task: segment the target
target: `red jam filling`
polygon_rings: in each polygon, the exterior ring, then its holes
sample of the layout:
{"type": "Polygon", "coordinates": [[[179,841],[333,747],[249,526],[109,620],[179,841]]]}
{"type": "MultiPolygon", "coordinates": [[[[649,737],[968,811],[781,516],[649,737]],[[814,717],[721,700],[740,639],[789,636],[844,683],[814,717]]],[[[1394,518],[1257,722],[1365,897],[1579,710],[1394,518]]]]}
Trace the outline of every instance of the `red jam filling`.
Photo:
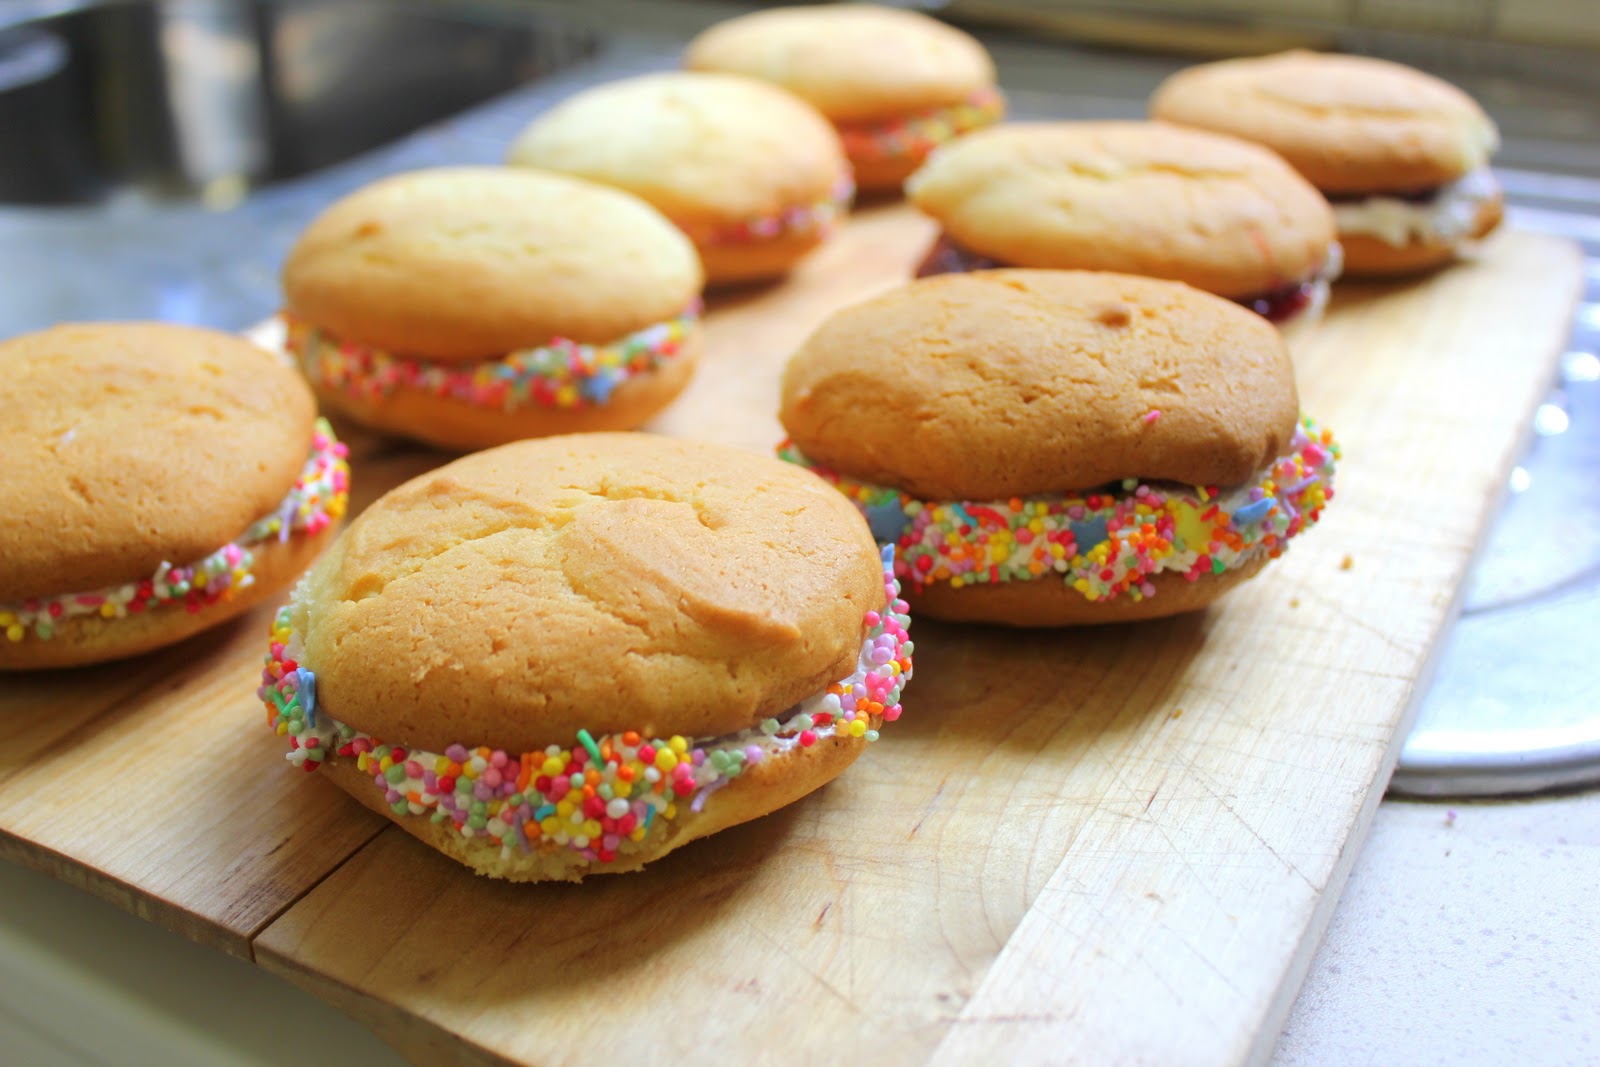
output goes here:
{"type": "MultiPolygon", "coordinates": [[[[941,233],[918,267],[915,277],[922,278],[947,273],[957,273],[1002,268],[1007,264],[967,249],[953,241],[947,234],[941,233]]],[[[1292,283],[1253,297],[1234,298],[1235,302],[1256,312],[1274,323],[1282,323],[1305,309],[1313,300],[1315,289],[1313,281],[1292,283]]]]}
{"type": "Polygon", "coordinates": [[[1325,198],[1332,203],[1353,203],[1375,198],[1399,200],[1414,204],[1426,204],[1436,200],[1445,186],[1437,186],[1417,189],[1403,190],[1384,190],[1350,193],[1324,193],[1325,198]]]}
{"type": "Polygon", "coordinates": [[[997,260],[983,256],[959,245],[946,234],[941,232],[915,272],[918,279],[946,273],[960,273],[999,268],[1007,265],[997,260]]]}
{"type": "Polygon", "coordinates": [[[1301,282],[1284,286],[1254,297],[1246,298],[1234,298],[1235,302],[1256,312],[1274,324],[1280,324],[1290,319],[1310,305],[1314,295],[1314,285],[1310,282],[1301,282]]]}

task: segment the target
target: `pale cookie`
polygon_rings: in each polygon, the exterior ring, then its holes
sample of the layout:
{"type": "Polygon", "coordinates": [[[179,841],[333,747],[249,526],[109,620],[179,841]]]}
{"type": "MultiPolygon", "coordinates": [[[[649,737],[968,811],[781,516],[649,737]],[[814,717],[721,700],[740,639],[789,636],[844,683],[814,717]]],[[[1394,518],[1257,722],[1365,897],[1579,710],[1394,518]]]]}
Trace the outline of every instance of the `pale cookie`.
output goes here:
{"type": "Polygon", "coordinates": [[[1004,117],[1004,101],[996,86],[995,66],[982,45],[964,32],[917,12],[861,3],[770,9],[734,18],[711,27],[690,42],[683,61],[688,69],[740,74],[774,83],[810,102],[838,126],[861,189],[872,191],[898,190],[899,184],[938,144],[1004,117]]]}
{"type": "Polygon", "coordinates": [[[375,428],[454,448],[482,447],[526,437],[584,430],[630,429],[643,423],[675,397],[689,378],[699,347],[698,313],[702,271],[692,244],[654,208],[628,193],[576,178],[523,168],[476,167],[426,170],[387,178],[345,197],[313,221],[292,250],[283,272],[289,347],[325,404],[375,428]]]}
{"type": "Polygon", "coordinates": [[[807,102],[768,83],[736,75],[666,71],[604,84],[570,98],[529,124],[511,148],[508,162],[566,173],[625,190],[654,205],[693,240],[711,282],[743,281],[780,275],[825,239],[848,207],[853,190],[850,168],[832,124],[807,102]]]}

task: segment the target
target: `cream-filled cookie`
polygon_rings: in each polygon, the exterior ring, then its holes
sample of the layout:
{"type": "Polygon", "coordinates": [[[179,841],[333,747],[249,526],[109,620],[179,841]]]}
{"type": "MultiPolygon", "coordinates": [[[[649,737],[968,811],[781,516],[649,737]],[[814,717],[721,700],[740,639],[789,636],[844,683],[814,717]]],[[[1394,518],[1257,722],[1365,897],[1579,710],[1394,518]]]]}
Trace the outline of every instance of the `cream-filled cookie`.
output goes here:
{"type": "Polygon", "coordinates": [[[1455,86],[1402,64],[1366,57],[1294,51],[1271,56],[1204,64],[1178,72],[1162,84],[1150,102],[1152,117],[1248,138],[1277,152],[1329,198],[1333,205],[1348,274],[1391,275],[1427,270],[1453,261],[1467,244],[1492,232],[1503,218],[1503,197],[1488,163],[1499,142],[1496,127],[1475,101],[1455,86]]]}
{"type": "Polygon", "coordinates": [[[854,190],[850,167],[831,123],[805,101],[768,83],[729,74],[667,71],[601,85],[566,100],[531,123],[512,146],[508,162],[566,173],[620,188],[654,205],[693,240],[711,283],[743,282],[780,276],[826,239],[848,209],[854,190]]]}
{"type": "Polygon", "coordinates": [[[472,449],[532,436],[638,427],[671,401],[690,379],[700,345],[698,315],[702,273],[693,245],[656,210],[628,193],[574,178],[522,168],[470,167],[423,170],[381,180],[332,205],[312,222],[293,247],[283,271],[289,347],[326,406],[370,427],[451,448],[472,449]]]}
{"type": "Polygon", "coordinates": [[[298,375],[273,354],[228,333],[155,323],[98,323],[61,326],[0,342],[0,450],[7,458],[0,484],[0,670],[69,666],[115,659],[166,646],[229,619],[287,587],[321,550],[347,505],[348,475],[343,448],[316,415],[314,399],[298,375]]]}
{"type": "Polygon", "coordinates": [[[1026,627],[1149,619],[1199,608],[1253,575],[1317,520],[1332,494],[1336,448],[1327,432],[1299,415],[1293,369],[1282,338],[1266,321],[1237,305],[1179,283],[1115,274],[1068,271],[995,270],[927,278],[835,314],[793,355],[783,377],[781,420],[790,437],[781,454],[832,481],[861,508],[879,540],[896,547],[896,566],[912,607],[933,617],[1026,627]]]}
{"type": "Polygon", "coordinates": [[[417,837],[483,874],[527,882],[632,870],[692,840],[769,812],[818,788],[846,768],[900,711],[899,696],[912,668],[907,615],[890,567],[858,513],[830,487],[800,469],[742,450],[644,435],[592,434],[520,442],[463,458],[389,492],[351,524],[277,617],[260,694],[293,762],[333,780],[417,837]]]}
{"type": "Polygon", "coordinates": [[[1004,116],[1006,102],[998,89],[993,62],[981,44],[963,32],[918,12],[861,3],[767,9],[719,23],[693,39],[683,59],[688,69],[734,73],[770,81],[810,102],[837,126],[860,189],[867,191],[895,190],[935,147],[969,131],[997,122],[1004,116]]]}

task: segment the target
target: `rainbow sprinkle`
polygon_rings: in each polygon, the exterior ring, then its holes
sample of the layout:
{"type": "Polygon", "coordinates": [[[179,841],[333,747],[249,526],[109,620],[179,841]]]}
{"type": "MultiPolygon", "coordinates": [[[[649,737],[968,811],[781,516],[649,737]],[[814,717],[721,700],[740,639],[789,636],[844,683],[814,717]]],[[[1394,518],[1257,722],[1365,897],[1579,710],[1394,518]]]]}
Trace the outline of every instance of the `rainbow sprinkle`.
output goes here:
{"type": "Polygon", "coordinates": [[[243,535],[197,562],[182,567],[163,562],[151,579],[86,592],[0,604],[0,630],[10,642],[20,642],[29,634],[46,641],[54,636],[56,626],[64,620],[86,616],[115,619],[180,602],[192,613],[253,584],[254,556],[248,547],[272,540],[287,541],[294,532],[314,535],[328,528],[344,514],[348,501],[349,477],[345,446],[336,440],[327,421],[318,419],[306,465],[279,507],[247,528],[243,535]]]}
{"type": "Polygon", "coordinates": [[[923,158],[940,145],[965,132],[997,122],[1005,115],[1004,96],[993,86],[978,91],[959,104],[925,111],[869,126],[839,126],[839,133],[848,157],[857,162],[906,158],[923,158]]]}
{"type": "Polygon", "coordinates": [[[956,586],[1026,580],[1054,573],[1092,602],[1125,596],[1137,601],[1156,594],[1150,578],[1161,572],[1180,572],[1189,580],[1238,568],[1263,553],[1275,559],[1290,539],[1316,523],[1333,493],[1334,468],[1341,451],[1329,432],[1306,418],[1294,433],[1289,454],[1274,461],[1252,484],[1225,490],[1124,480],[1118,490],[1072,495],[1039,495],[1005,501],[923,503],[898,490],[863,483],[812,464],[788,441],[778,448],[780,457],[815,471],[851,498],[864,513],[878,541],[892,543],[898,550],[897,574],[917,587],[944,580],[956,586]]]}
{"type": "Polygon", "coordinates": [[[699,314],[698,301],[675,319],[643,329],[609,345],[596,346],[557,337],[541,347],[516,351],[496,359],[453,364],[397,356],[351,342],[341,341],[285,312],[288,349],[296,355],[306,376],[318,385],[371,401],[405,389],[455,399],[475,406],[509,411],[528,406],[569,409],[604,405],[621,382],[651,372],[678,355],[699,314]]]}
{"type": "Polygon", "coordinates": [[[659,738],[633,731],[595,737],[580,729],[575,743],[517,755],[488,747],[451,746],[442,754],[390,745],[334,719],[317,702],[313,673],[296,662],[304,644],[291,625],[291,607],[282,608],[274,623],[259,696],[266,705],[268,726],[289,740],[288,760],[308,772],[330,759],[355,759],[360,770],[370,775],[395,816],[428,816],[434,823],[451,825],[466,838],[485,837],[503,852],[571,850],[593,865],[611,863],[622,853],[638,851],[652,832],[684,811],[700,812],[711,796],[753,765],[797,747],[809,747],[830,736],[877,740],[879,726],[901,717],[900,695],[912,672],[913,644],[908,636],[909,616],[894,574],[893,548],[883,549],[886,609],[865,614],[866,634],[855,671],[825,691],[748,730],[715,739],[659,738]]]}
{"type": "Polygon", "coordinates": [[[824,238],[833,229],[837,221],[847,213],[855,193],[855,186],[852,178],[847,174],[842,176],[826,198],[813,203],[793,207],[772,215],[756,217],[733,223],[697,226],[678,224],[697,246],[706,247],[742,244],[813,232],[824,238]]]}

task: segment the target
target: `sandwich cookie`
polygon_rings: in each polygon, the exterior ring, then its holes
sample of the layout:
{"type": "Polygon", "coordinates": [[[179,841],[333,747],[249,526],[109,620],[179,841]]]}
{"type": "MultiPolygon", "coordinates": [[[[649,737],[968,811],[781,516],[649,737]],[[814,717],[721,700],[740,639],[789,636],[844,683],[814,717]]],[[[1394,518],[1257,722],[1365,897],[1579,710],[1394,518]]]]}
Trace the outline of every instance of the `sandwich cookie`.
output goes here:
{"type": "Polygon", "coordinates": [[[1331,496],[1337,448],[1327,431],[1300,417],[1292,367],[1282,338],[1259,315],[1179,283],[1105,273],[996,270],[925,279],[843,311],[824,323],[792,358],[783,377],[781,419],[790,436],[780,455],[821,474],[860,506],[879,540],[897,548],[896,567],[913,608],[938,618],[1030,627],[1145,619],[1198,609],[1254,574],[1318,519],[1331,496]]]}
{"type": "Polygon", "coordinates": [[[260,694],[294,765],[321,772],[420,839],[482,874],[521,881],[580,879],[591,873],[630,871],[690,841],[769,812],[820,787],[852,763],[885,723],[897,719],[913,651],[891,563],[850,503],[819,479],[777,460],[721,446],[629,434],[597,434],[521,442],[469,456],[398,487],[366,510],[303,581],[274,626],[260,694]]]}
{"type": "Polygon", "coordinates": [[[321,550],[347,505],[348,475],[344,448],[317,417],[313,397],[300,377],[273,354],[230,334],[174,325],[126,323],[66,325],[0,342],[0,452],[6,456],[6,474],[0,483],[0,670],[71,666],[122,658],[173,643],[227,620],[287,587],[321,550]]]}
{"type": "Polygon", "coordinates": [[[1010,266],[1113,271],[1181,281],[1249,307],[1276,323],[1315,320],[1327,299],[1330,281],[1339,272],[1340,258],[1331,211],[1319,193],[1272,152],[1233,138],[1149,122],[1085,122],[1009,125],[968,136],[940,151],[906,183],[911,202],[942,225],[942,232],[918,271],[919,275],[1010,266]]]}
{"type": "Polygon", "coordinates": [[[314,220],[290,252],[283,274],[288,345],[326,406],[368,426],[448,448],[471,449],[531,436],[637,427],[670,402],[688,382],[700,345],[698,314],[702,272],[691,243],[653,208],[630,194],[570,177],[517,168],[435,168],[386,178],[339,201],[314,220]]]}
{"type": "Polygon", "coordinates": [[[508,162],[567,173],[620,188],[652,204],[692,239],[711,283],[743,282],[780,276],[825,240],[847,210],[854,190],[850,169],[832,124],[804,100],[766,83],[734,75],[669,71],[606,84],[574,96],[533,122],[512,146],[508,162]]]}
{"type": "Polygon", "coordinates": [[[693,39],[683,61],[688,69],[739,74],[772,82],[808,101],[837,126],[859,188],[864,191],[894,191],[934,148],[967,131],[1000,121],[1005,111],[992,60],[979,42],[953,27],[916,12],[862,3],[768,9],[719,23],[693,39]]]}
{"type": "Polygon", "coordinates": [[[1263,144],[1282,156],[1332,201],[1348,273],[1379,276],[1411,273],[1440,266],[1456,259],[1467,244],[1494,231],[1503,216],[1503,196],[1488,164],[1499,142],[1496,127],[1473,99],[1450,84],[1406,66],[1373,58],[1294,51],[1261,58],[1230,60],[1188,68],[1167,79],[1151,100],[1152,117],[1227,133],[1263,144]]]}

